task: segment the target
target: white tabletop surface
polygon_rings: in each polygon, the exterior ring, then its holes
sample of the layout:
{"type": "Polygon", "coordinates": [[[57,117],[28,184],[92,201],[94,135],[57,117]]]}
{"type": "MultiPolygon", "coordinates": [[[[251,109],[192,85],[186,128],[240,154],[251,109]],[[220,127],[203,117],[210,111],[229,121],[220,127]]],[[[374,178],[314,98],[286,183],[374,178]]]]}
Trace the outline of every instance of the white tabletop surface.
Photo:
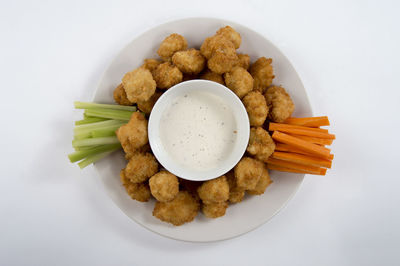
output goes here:
{"type": "Polygon", "coordinates": [[[53,1],[0,1],[0,16],[1,135],[0,222],[0,265],[312,265],[399,265],[400,261],[400,163],[400,107],[400,30],[399,1],[393,1],[227,1],[204,1],[53,1]],[[332,148],[335,154],[334,167],[325,177],[307,176],[299,191],[286,207],[268,223],[247,234],[228,241],[204,244],[186,243],[167,239],[148,231],[130,220],[110,201],[91,166],[83,171],[69,163],[66,155],[71,151],[72,123],[78,116],[72,105],[73,100],[90,101],[102,73],[119,50],[134,37],[148,28],[170,20],[192,16],[211,16],[232,20],[250,27],[264,35],[279,47],[294,65],[303,81],[316,115],[329,115],[337,139],[332,148]]]}

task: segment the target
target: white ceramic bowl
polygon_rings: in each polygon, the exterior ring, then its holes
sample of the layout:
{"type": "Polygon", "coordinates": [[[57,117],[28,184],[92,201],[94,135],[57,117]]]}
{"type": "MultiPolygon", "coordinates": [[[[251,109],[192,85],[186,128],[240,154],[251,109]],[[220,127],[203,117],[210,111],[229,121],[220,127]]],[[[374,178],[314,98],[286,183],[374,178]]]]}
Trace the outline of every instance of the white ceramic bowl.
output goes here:
{"type": "Polygon", "coordinates": [[[182,178],[195,181],[203,181],[212,179],[223,175],[233,168],[241,159],[247,147],[250,128],[248,116],[245,108],[240,99],[228,88],[218,83],[206,80],[192,80],[180,83],[167,90],[159,99],[153,108],[149,118],[148,131],[150,145],[154,155],[162,166],[170,172],[182,178]],[[160,130],[160,123],[163,115],[166,111],[177,98],[196,90],[202,91],[218,97],[227,105],[232,112],[237,128],[237,134],[229,155],[223,158],[216,168],[212,168],[203,172],[181,164],[173,158],[165,148],[165,146],[162,142],[162,130],[160,130]]]}
{"type": "MultiPolygon", "coordinates": [[[[127,194],[120,181],[119,174],[120,170],[125,167],[126,163],[122,152],[113,154],[94,165],[104,185],[105,190],[118,207],[129,217],[146,228],[161,235],[179,240],[201,242],[215,241],[232,238],[250,231],[265,223],[280,210],[285,206],[295,193],[303,180],[304,174],[295,174],[272,171],[270,173],[273,182],[262,196],[246,196],[242,203],[230,205],[225,216],[217,219],[208,219],[200,213],[193,222],[176,227],[158,220],[151,215],[154,207],[154,201],[143,203],[132,200],[127,194]]],[[[158,46],[165,37],[174,32],[182,34],[187,39],[189,47],[199,47],[205,38],[214,34],[218,28],[228,25],[232,26],[241,34],[242,42],[239,52],[249,54],[252,61],[262,56],[272,57],[276,77],[273,82],[285,87],[296,105],[294,116],[312,116],[311,108],[303,85],[297,73],[289,61],[280,50],[264,37],[251,29],[233,22],[212,18],[189,18],[169,22],[155,27],[137,36],[115,57],[101,79],[93,101],[108,103],[113,103],[113,90],[121,81],[122,76],[127,72],[141,65],[144,58],[156,58],[158,46]]]]}

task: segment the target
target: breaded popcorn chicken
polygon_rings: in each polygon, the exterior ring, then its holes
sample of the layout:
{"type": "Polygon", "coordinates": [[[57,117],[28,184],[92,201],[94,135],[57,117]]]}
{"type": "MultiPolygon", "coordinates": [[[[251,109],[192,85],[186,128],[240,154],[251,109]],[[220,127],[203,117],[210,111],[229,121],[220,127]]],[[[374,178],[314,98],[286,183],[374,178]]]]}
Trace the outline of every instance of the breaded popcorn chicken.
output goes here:
{"type": "Polygon", "coordinates": [[[245,107],[249,117],[250,125],[253,126],[262,126],[264,123],[267,117],[268,113],[268,107],[264,96],[258,91],[250,91],[243,99],[243,103],[245,107]]]}
{"type": "Polygon", "coordinates": [[[128,100],[125,90],[121,82],[116,88],[113,93],[113,97],[116,103],[120,105],[125,105],[129,106],[134,104],[128,100]]]}
{"type": "Polygon", "coordinates": [[[180,191],[177,195],[172,201],[166,202],[157,202],[153,211],[153,216],[154,216],[162,221],[170,223],[176,226],[178,226],[191,221],[195,218],[198,212],[200,204],[188,191],[180,191]]]}
{"type": "Polygon", "coordinates": [[[218,202],[220,203],[215,203],[203,204],[202,207],[202,211],[205,216],[209,218],[217,218],[225,215],[226,211],[226,210],[228,207],[228,203],[226,202],[218,202]]]}
{"type": "Polygon", "coordinates": [[[232,27],[228,26],[221,28],[217,31],[217,35],[221,35],[223,36],[234,44],[235,49],[237,49],[240,47],[241,41],[241,37],[239,33],[235,31],[232,27]]]}
{"type": "Polygon", "coordinates": [[[232,203],[237,203],[242,201],[245,195],[245,190],[241,188],[238,187],[237,184],[233,169],[227,173],[225,175],[227,179],[229,186],[229,202],[232,203]]]}
{"type": "Polygon", "coordinates": [[[208,69],[200,76],[200,79],[203,79],[213,81],[219,83],[223,85],[225,85],[224,80],[222,76],[222,75],[215,73],[208,69]]]}
{"type": "Polygon", "coordinates": [[[234,65],[234,66],[238,66],[243,68],[247,70],[248,70],[248,69],[250,65],[250,56],[246,54],[237,54],[238,59],[234,65]]]}
{"type": "Polygon", "coordinates": [[[159,65],[163,62],[162,61],[155,59],[145,59],[143,65],[141,67],[148,69],[151,72],[153,72],[157,67],[159,65]]]}
{"type": "Polygon", "coordinates": [[[139,112],[134,112],[131,117],[128,123],[122,126],[116,130],[116,135],[120,142],[126,154],[131,154],[141,147],[148,143],[148,138],[147,129],[148,123],[144,115],[139,112]]]}
{"type": "Polygon", "coordinates": [[[167,89],[173,86],[182,81],[183,76],[180,70],[175,66],[168,62],[164,62],[166,63],[161,64],[154,70],[153,74],[158,88],[163,89],[167,89]]]}
{"type": "Polygon", "coordinates": [[[124,170],[121,170],[120,174],[120,178],[122,183],[125,188],[128,195],[133,199],[142,202],[146,202],[151,198],[149,185],[146,183],[134,183],[130,181],[130,180],[126,178],[124,170]]]}
{"type": "Polygon", "coordinates": [[[275,144],[273,140],[267,131],[261,127],[258,127],[254,128],[254,127],[250,129],[250,136],[249,143],[247,149],[247,151],[257,159],[261,161],[266,162],[275,149],[275,144]]]}
{"type": "Polygon", "coordinates": [[[196,74],[200,73],[203,69],[205,65],[206,60],[204,56],[200,53],[200,51],[192,48],[192,49],[181,51],[176,52],[172,57],[172,61],[175,66],[177,66],[182,73],[191,74],[196,74]]]}
{"type": "Polygon", "coordinates": [[[147,115],[149,115],[150,114],[152,109],[156,102],[162,94],[161,92],[155,92],[150,98],[149,100],[145,101],[141,101],[137,102],[137,106],[139,110],[143,112],[147,115]]]}
{"type": "Polygon", "coordinates": [[[249,92],[253,89],[253,79],[251,75],[243,68],[239,67],[235,67],[229,72],[225,73],[224,77],[226,86],[230,89],[240,98],[242,98],[249,92]]]}
{"type": "Polygon", "coordinates": [[[155,175],[158,171],[158,163],[153,155],[149,153],[145,153],[145,154],[136,152],[132,155],[124,171],[125,176],[133,183],[139,183],[147,181],[151,176],[155,175]]]}
{"type": "Polygon", "coordinates": [[[233,47],[231,47],[230,48],[231,42],[227,41],[230,45],[222,45],[213,52],[211,58],[208,60],[207,65],[210,70],[216,73],[221,74],[231,71],[235,63],[237,62],[238,58],[236,54],[236,52],[233,47]]]}
{"type": "Polygon", "coordinates": [[[246,190],[250,190],[255,189],[256,186],[261,176],[263,170],[264,164],[264,163],[249,157],[243,157],[240,161],[234,168],[234,172],[236,179],[237,185],[238,187],[246,190]]]}
{"type": "Polygon", "coordinates": [[[222,176],[215,179],[209,180],[204,182],[198,189],[198,194],[200,198],[203,202],[208,204],[209,203],[224,202],[228,200],[229,198],[229,185],[227,181],[225,176],[222,176]]]}
{"type": "Polygon", "coordinates": [[[176,33],[173,33],[164,39],[160,45],[160,46],[157,52],[160,57],[165,61],[170,61],[175,52],[185,50],[187,49],[187,42],[185,38],[183,36],[176,33]]]}
{"type": "Polygon", "coordinates": [[[201,53],[206,59],[210,59],[215,50],[221,47],[221,46],[225,46],[226,48],[227,49],[236,51],[235,50],[234,44],[223,36],[221,35],[214,35],[214,36],[206,38],[200,48],[201,53]]]}
{"type": "Polygon", "coordinates": [[[251,195],[259,195],[263,194],[268,186],[273,182],[270,178],[268,170],[266,165],[264,163],[262,174],[256,186],[253,190],[248,190],[247,192],[251,195]]]}
{"type": "Polygon", "coordinates": [[[272,59],[270,58],[260,57],[262,58],[257,59],[250,67],[249,71],[252,76],[254,79],[254,89],[264,93],[265,89],[269,87],[272,83],[273,78],[275,77],[272,65],[272,59]]]}
{"type": "Polygon", "coordinates": [[[179,185],[178,178],[174,175],[171,173],[167,171],[160,171],[151,177],[149,180],[150,189],[151,193],[158,201],[163,202],[167,202],[173,200],[178,193],[179,191],[179,185]]]}
{"type": "Polygon", "coordinates": [[[154,94],[156,87],[156,83],[151,73],[148,69],[142,68],[138,68],[130,72],[126,73],[122,79],[122,84],[127,96],[128,100],[133,103],[137,103],[139,101],[146,101],[154,94]]]}
{"type": "Polygon", "coordinates": [[[273,121],[278,123],[283,122],[292,115],[294,110],[295,106],[291,98],[284,88],[279,86],[273,86],[268,88],[266,93],[264,95],[266,99],[269,110],[269,118],[273,121]]]}

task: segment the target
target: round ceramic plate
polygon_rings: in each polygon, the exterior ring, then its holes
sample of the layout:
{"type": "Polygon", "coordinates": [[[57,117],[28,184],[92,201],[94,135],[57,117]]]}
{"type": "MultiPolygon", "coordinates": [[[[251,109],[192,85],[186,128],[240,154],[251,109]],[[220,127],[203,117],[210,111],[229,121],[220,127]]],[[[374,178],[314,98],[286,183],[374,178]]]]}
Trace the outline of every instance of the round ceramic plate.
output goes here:
{"type": "MultiPolygon", "coordinates": [[[[118,207],[133,220],[150,230],[164,236],[179,240],[198,242],[204,242],[228,239],[248,232],[265,223],[281,209],[282,209],[295,193],[303,180],[304,175],[271,171],[270,175],[273,182],[262,196],[246,196],[242,203],[230,205],[223,217],[216,219],[208,219],[200,212],[194,221],[177,227],[160,221],[152,216],[154,201],[143,203],[131,199],[126,192],[120,181],[119,173],[121,169],[125,167],[126,163],[122,152],[117,152],[95,164],[95,168],[104,184],[105,190],[118,207]]],[[[291,96],[296,106],[294,116],[312,116],[312,111],[303,85],[296,71],[282,52],[263,36],[244,26],[228,21],[212,18],[189,18],[165,23],[149,30],[137,37],[131,42],[119,53],[105,72],[93,100],[102,103],[113,103],[113,90],[121,81],[122,76],[127,72],[139,67],[145,58],[157,58],[156,52],[161,41],[171,33],[179,33],[187,39],[189,47],[199,48],[204,39],[214,34],[221,27],[229,25],[241,34],[242,43],[237,52],[249,54],[252,61],[263,56],[272,58],[276,77],[273,83],[285,87],[291,96]]]]}

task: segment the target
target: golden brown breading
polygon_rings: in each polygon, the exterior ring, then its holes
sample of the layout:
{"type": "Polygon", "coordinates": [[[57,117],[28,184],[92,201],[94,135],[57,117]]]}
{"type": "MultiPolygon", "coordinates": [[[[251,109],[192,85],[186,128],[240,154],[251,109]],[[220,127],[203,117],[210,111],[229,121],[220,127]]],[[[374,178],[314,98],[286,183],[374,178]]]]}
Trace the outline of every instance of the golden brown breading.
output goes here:
{"type": "Polygon", "coordinates": [[[116,88],[113,93],[113,97],[116,103],[120,105],[125,105],[129,106],[134,104],[128,100],[125,90],[123,87],[122,83],[116,87],[116,88]]]}
{"type": "Polygon", "coordinates": [[[157,52],[160,57],[165,61],[170,61],[174,53],[178,51],[185,50],[187,49],[187,42],[185,38],[181,35],[174,33],[164,39],[160,45],[160,46],[157,52]]]}
{"type": "Polygon", "coordinates": [[[234,171],[232,170],[225,174],[229,185],[229,202],[232,203],[237,203],[242,201],[244,197],[245,193],[245,190],[237,186],[236,177],[235,179],[234,171]]]}
{"type": "Polygon", "coordinates": [[[179,185],[178,178],[174,175],[171,173],[167,171],[160,171],[151,177],[149,180],[150,189],[151,193],[158,201],[163,202],[167,202],[173,200],[178,193],[179,191],[179,185]]]}
{"type": "Polygon", "coordinates": [[[238,49],[240,47],[241,41],[241,37],[239,33],[235,31],[232,27],[228,26],[227,26],[219,29],[216,34],[218,35],[222,35],[233,43],[235,47],[235,49],[238,49]]]}
{"type": "Polygon", "coordinates": [[[238,59],[234,65],[234,66],[238,66],[243,68],[247,70],[249,69],[250,63],[250,56],[246,54],[237,54],[238,58],[238,59]]]}
{"type": "Polygon", "coordinates": [[[204,203],[209,203],[224,202],[228,200],[229,198],[229,185],[227,181],[225,176],[222,176],[215,179],[209,180],[204,182],[197,190],[200,198],[201,198],[204,203]]]}
{"type": "Polygon", "coordinates": [[[148,115],[150,114],[152,109],[156,102],[162,94],[161,92],[155,92],[150,98],[149,100],[145,101],[141,101],[137,102],[137,105],[138,109],[148,115]]]}
{"type": "Polygon", "coordinates": [[[154,94],[156,87],[156,83],[151,73],[148,69],[142,68],[138,68],[130,72],[126,73],[122,79],[122,84],[125,90],[127,97],[130,102],[135,103],[139,101],[146,101],[154,94]]]}
{"type": "Polygon", "coordinates": [[[253,79],[249,72],[248,72],[243,68],[239,67],[235,67],[229,72],[225,73],[224,77],[226,86],[232,90],[239,98],[242,98],[249,92],[253,89],[253,79]]]}
{"type": "Polygon", "coordinates": [[[163,89],[167,89],[173,86],[182,81],[183,76],[180,70],[175,66],[168,62],[164,62],[166,63],[161,64],[154,70],[153,74],[158,88],[163,89]]]}
{"type": "Polygon", "coordinates": [[[247,192],[252,195],[259,195],[263,194],[268,186],[273,182],[270,178],[267,167],[264,163],[264,165],[263,170],[260,178],[256,186],[253,190],[248,190],[247,192]]]}
{"type": "Polygon", "coordinates": [[[268,113],[268,108],[265,97],[258,91],[250,91],[243,99],[243,103],[245,107],[249,117],[250,125],[253,126],[262,126],[264,123],[267,117],[268,113]]]}
{"type": "Polygon", "coordinates": [[[272,60],[273,59],[269,58],[262,57],[258,59],[250,66],[250,73],[254,79],[254,89],[259,91],[264,94],[265,89],[270,86],[274,77],[274,73],[272,65],[272,60]]]}
{"type": "Polygon", "coordinates": [[[269,110],[269,117],[272,121],[277,122],[283,122],[292,115],[295,108],[295,106],[290,96],[283,87],[279,86],[273,86],[268,88],[266,93],[264,95],[266,99],[269,110]]]}
{"type": "Polygon", "coordinates": [[[212,54],[210,58],[207,63],[208,68],[212,71],[216,73],[221,74],[231,71],[235,63],[237,62],[238,58],[235,50],[232,43],[228,41],[226,43],[219,46],[212,54]]]}
{"type": "Polygon", "coordinates": [[[250,131],[250,136],[249,143],[247,149],[247,151],[257,159],[261,161],[266,162],[275,149],[275,144],[273,140],[269,134],[266,130],[260,127],[255,127],[257,128],[251,128],[250,131]]]}
{"type": "Polygon", "coordinates": [[[220,35],[215,35],[205,39],[203,43],[200,48],[201,53],[206,59],[210,59],[214,51],[221,46],[224,45],[235,50],[234,45],[231,41],[227,40],[224,36],[220,35]]]}
{"type": "Polygon", "coordinates": [[[148,139],[147,128],[148,123],[144,115],[139,112],[134,112],[131,117],[128,123],[122,126],[116,130],[116,134],[126,154],[131,154],[144,145],[148,143],[148,139]]]}
{"type": "Polygon", "coordinates": [[[208,69],[200,76],[200,79],[203,79],[213,81],[219,83],[223,85],[225,85],[224,80],[222,76],[222,75],[215,73],[208,69]]]}
{"type": "Polygon", "coordinates": [[[237,186],[240,188],[247,190],[251,190],[255,188],[259,180],[263,170],[263,167],[264,163],[249,157],[243,157],[240,161],[234,168],[234,173],[236,178],[237,186]]]}
{"type": "Polygon", "coordinates": [[[153,72],[157,67],[159,65],[163,62],[157,59],[145,59],[143,65],[141,67],[148,69],[151,72],[153,72]]]}
{"type": "Polygon", "coordinates": [[[148,180],[152,176],[158,172],[158,163],[153,155],[149,153],[140,153],[138,152],[133,154],[128,163],[124,171],[125,175],[131,182],[136,183],[140,183],[148,180]]]}
{"type": "Polygon", "coordinates": [[[200,73],[203,69],[205,65],[206,60],[204,56],[202,55],[201,55],[200,51],[192,48],[192,49],[181,51],[176,52],[172,57],[172,61],[174,65],[178,67],[181,72],[188,74],[196,74],[200,73]]]}
{"type": "Polygon", "coordinates": [[[189,192],[185,191],[180,191],[177,195],[172,201],[166,202],[156,202],[153,212],[153,216],[154,216],[162,221],[170,223],[176,226],[178,226],[191,221],[195,218],[198,212],[200,204],[189,192]]]}
{"type": "Polygon", "coordinates": [[[217,218],[225,215],[226,211],[226,210],[228,207],[228,203],[226,202],[218,202],[220,203],[215,203],[203,204],[202,207],[202,211],[205,216],[209,218],[217,218]]]}
{"type": "Polygon", "coordinates": [[[151,198],[149,185],[146,183],[134,183],[127,179],[125,175],[124,169],[123,168],[120,172],[120,178],[122,183],[126,190],[126,191],[131,198],[138,201],[142,202],[146,202],[151,198]]]}

